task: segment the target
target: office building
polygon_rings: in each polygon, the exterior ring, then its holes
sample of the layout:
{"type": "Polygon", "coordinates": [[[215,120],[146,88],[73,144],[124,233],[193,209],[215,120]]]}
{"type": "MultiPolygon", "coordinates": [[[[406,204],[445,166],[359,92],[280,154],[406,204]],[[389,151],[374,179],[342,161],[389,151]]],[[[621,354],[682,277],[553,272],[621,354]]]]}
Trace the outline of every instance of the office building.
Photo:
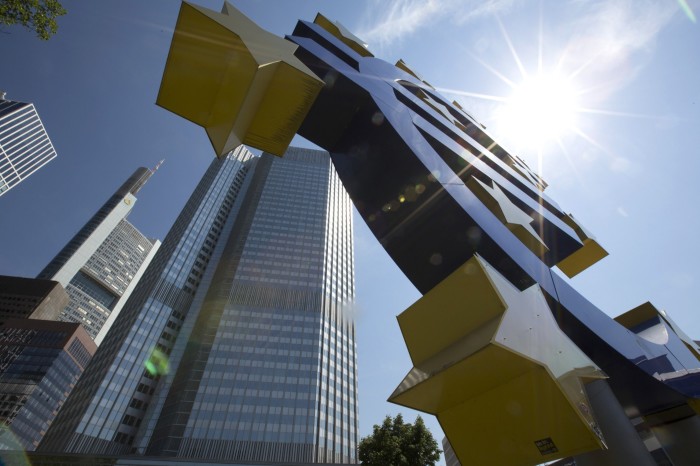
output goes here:
{"type": "Polygon", "coordinates": [[[461,465],[452,447],[447,438],[448,437],[443,437],[442,442],[443,450],[446,466],[461,466],[461,465]]]}
{"type": "Polygon", "coordinates": [[[23,318],[57,320],[60,314],[69,303],[69,298],[64,288],[57,282],[50,280],[8,276],[0,276],[0,325],[8,318],[23,318]]]}
{"type": "Polygon", "coordinates": [[[95,351],[95,344],[79,324],[31,319],[7,319],[0,327],[0,426],[6,427],[0,430],[0,449],[15,449],[34,450],[47,430],[95,351]]]}
{"type": "Polygon", "coordinates": [[[64,321],[81,323],[92,338],[99,344],[130,295],[160,245],[160,241],[148,239],[125,219],[138,199],[134,197],[155,171],[142,167],[137,169],[77,233],[43,270],[37,278],[54,280],[64,285],[71,301],[59,318],[64,321]]]}
{"type": "Polygon", "coordinates": [[[350,308],[354,293],[351,206],[326,152],[291,148],[282,159],[264,153],[259,159],[242,147],[211,164],[167,236],[147,272],[97,352],[95,358],[40,447],[40,451],[93,454],[139,454],[147,457],[218,462],[354,463],[357,438],[356,363],[353,316],[350,308]]]}
{"type": "Polygon", "coordinates": [[[33,104],[6,100],[4,92],[0,92],[0,197],[57,156],[56,152],[33,104]]]}

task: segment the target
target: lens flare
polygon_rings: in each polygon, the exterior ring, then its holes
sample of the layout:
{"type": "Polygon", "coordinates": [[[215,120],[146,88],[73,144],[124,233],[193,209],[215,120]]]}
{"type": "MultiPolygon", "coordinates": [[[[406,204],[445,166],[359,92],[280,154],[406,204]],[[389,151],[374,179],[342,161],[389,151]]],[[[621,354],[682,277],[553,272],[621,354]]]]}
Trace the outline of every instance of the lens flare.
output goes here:
{"type": "Polygon", "coordinates": [[[5,426],[0,426],[0,465],[5,465],[30,466],[31,464],[24,450],[24,446],[18,441],[11,430],[5,426]]]}
{"type": "Polygon", "coordinates": [[[144,365],[149,374],[153,376],[160,375],[160,376],[169,374],[169,361],[168,357],[165,353],[158,349],[154,348],[151,353],[148,359],[145,361],[144,365]]]}
{"type": "Polygon", "coordinates": [[[530,146],[539,147],[558,140],[566,133],[575,127],[575,117],[577,113],[576,91],[571,82],[564,77],[553,74],[551,75],[539,75],[528,78],[515,87],[514,91],[499,115],[499,123],[502,127],[512,138],[530,146]]]}

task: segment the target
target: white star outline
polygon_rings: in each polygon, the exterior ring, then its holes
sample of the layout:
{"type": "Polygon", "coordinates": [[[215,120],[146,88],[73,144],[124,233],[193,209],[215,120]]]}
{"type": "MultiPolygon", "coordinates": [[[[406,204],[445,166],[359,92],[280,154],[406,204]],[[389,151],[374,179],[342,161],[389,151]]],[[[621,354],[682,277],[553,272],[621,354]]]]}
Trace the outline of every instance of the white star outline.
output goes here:
{"type": "MultiPolygon", "coordinates": [[[[511,201],[496,182],[492,181],[492,188],[475,177],[472,177],[491,198],[497,202],[500,212],[493,212],[511,231],[515,228],[520,227],[537,241],[545,251],[549,250],[543,240],[531,225],[534,219],[511,201]]],[[[512,232],[527,246],[531,249],[533,245],[529,242],[522,239],[516,232],[512,232]]]]}

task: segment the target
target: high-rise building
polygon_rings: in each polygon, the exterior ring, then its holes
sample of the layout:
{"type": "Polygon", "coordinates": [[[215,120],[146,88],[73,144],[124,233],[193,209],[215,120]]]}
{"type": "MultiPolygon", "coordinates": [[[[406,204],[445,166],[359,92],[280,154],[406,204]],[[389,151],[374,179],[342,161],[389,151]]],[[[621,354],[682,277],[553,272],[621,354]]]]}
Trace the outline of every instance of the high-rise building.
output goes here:
{"type": "Polygon", "coordinates": [[[125,303],[160,245],[160,241],[147,238],[125,219],[137,200],[135,196],[155,171],[142,167],[137,169],[77,233],[37,277],[57,281],[65,287],[71,301],[58,319],[65,321],[81,323],[98,345],[125,303]]]}
{"type": "Polygon", "coordinates": [[[56,152],[33,104],[6,100],[4,92],[0,92],[0,196],[18,184],[37,170],[57,156],[56,152]]]}
{"type": "Polygon", "coordinates": [[[9,318],[29,318],[36,319],[57,320],[60,314],[69,303],[69,297],[62,285],[57,282],[50,280],[8,276],[0,276],[0,324],[9,318]]]}
{"type": "Polygon", "coordinates": [[[446,466],[461,466],[461,464],[456,456],[454,450],[448,440],[447,437],[443,437],[442,441],[443,451],[445,459],[446,466]]]}
{"type": "Polygon", "coordinates": [[[354,293],[351,205],[326,152],[291,148],[282,159],[264,153],[260,159],[241,147],[223,159],[212,163],[168,234],[149,269],[105,339],[88,370],[40,447],[40,451],[97,454],[141,454],[151,457],[173,457],[203,461],[322,463],[354,463],[357,434],[356,362],[353,316],[350,307],[354,293]]]}
{"type": "Polygon", "coordinates": [[[96,345],[79,324],[42,320],[13,318],[5,321],[0,327],[0,426],[6,427],[0,430],[0,449],[15,449],[34,450],[47,430],[95,351],[96,345]]]}

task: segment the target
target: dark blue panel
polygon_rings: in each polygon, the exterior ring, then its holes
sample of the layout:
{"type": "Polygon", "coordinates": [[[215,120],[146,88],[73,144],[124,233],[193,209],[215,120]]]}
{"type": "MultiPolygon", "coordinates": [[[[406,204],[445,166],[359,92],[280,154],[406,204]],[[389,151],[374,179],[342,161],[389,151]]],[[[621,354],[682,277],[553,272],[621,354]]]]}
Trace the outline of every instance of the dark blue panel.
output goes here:
{"type": "Polygon", "coordinates": [[[420,80],[393,65],[373,57],[363,57],[315,23],[299,22],[289,40],[299,45],[296,55],[326,83],[298,133],[330,152],[337,171],[363,219],[398,266],[421,292],[425,293],[477,253],[520,289],[539,283],[563,331],[611,377],[611,386],[624,405],[643,414],[683,403],[686,397],[700,397],[700,363],[671,330],[667,345],[650,343],[617,323],[584,298],[549,268],[583,246],[574,231],[561,220],[565,213],[537,188],[538,177],[520,173],[514,168],[515,159],[489,137],[478,123],[420,80]],[[511,203],[534,219],[532,224],[550,250],[536,255],[510,231],[465,183],[473,177],[488,185],[495,182],[511,203]]]}

